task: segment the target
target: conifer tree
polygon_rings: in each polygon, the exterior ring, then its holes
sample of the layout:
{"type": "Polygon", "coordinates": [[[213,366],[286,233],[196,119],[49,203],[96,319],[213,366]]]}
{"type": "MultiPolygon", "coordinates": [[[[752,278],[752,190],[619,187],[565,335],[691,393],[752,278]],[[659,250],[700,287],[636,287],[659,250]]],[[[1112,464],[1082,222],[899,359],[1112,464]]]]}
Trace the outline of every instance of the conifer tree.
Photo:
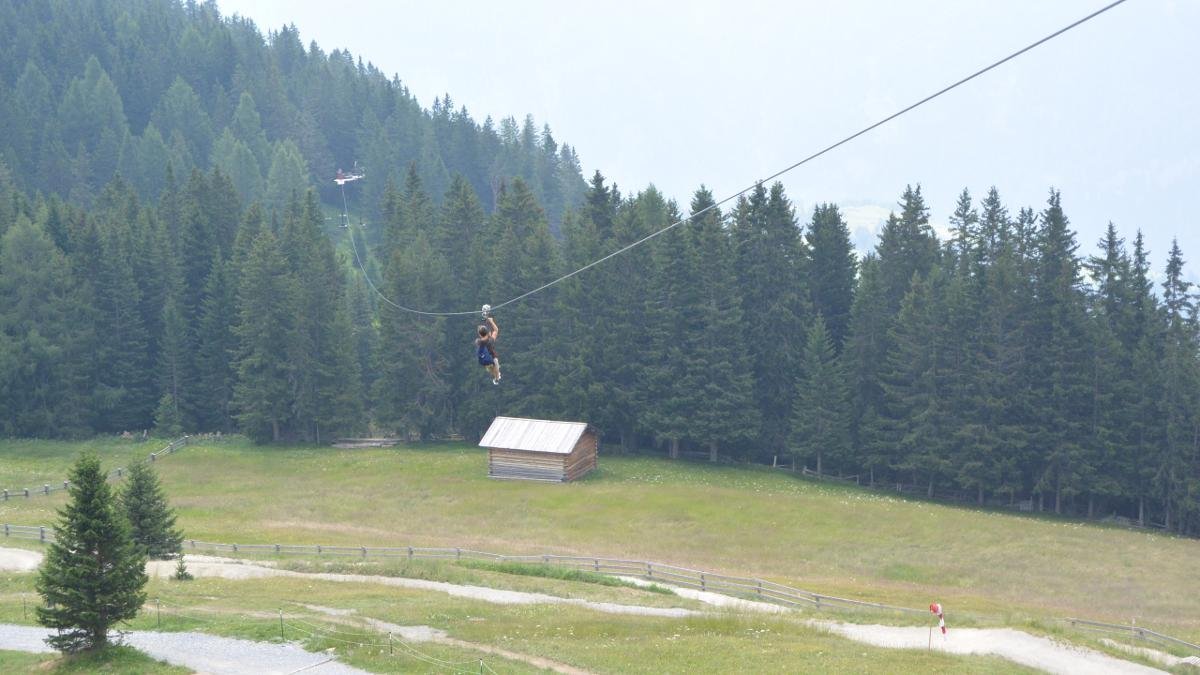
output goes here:
{"type": "Polygon", "coordinates": [[[885,429],[886,419],[880,415],[884,407],[884,395],[881,382],[881,373],[886,366],[887,334],[891,319],[886,307],[878,259],[872,254],[868,254],[861,263],[861,271],[852,306],[847,339],[843,351],[843,361],[851,394],[851,434],[857,462],[868,472],[870,483],[874,483],[877,471],[886,470],[890,462],[885,438],[889,435],[885,429]]]}
{"type": "Polygon", "coordinates": [[[145,600],[145,557],[132,540],[127,522],[117,508],[97,457],[89,452],[77,461],[70,474],[69,502],[60,512],[60,520],[55,527],[55,541],[50,544],[38,574],[36,586],[45,604],[36,609],[38,623],[58,632],[46,639],[52,647],[68,653],[105,647],[108,643],[108,632],[116,623],[134,618],[145,600]]]}
{"type": "Polygon", "coordinates": [[[929,223],[929,213],[919,185],[915,188],[908,186],[902,196],[900,215],[892,214],[884,226],[876,249],[887,306],[893,314],[898,311],[901,301],[910,288],[913,275],[926,276],[939,257],[937,239],[929,223]]]}
{"type": "Polygon", "coordinates": [[[1065,499],[1082,492],[1094,460],[1087,444],[1089,348],[1084,299],[1080,287],[1079,261],[1074,255],[1077,245],[1062,208],[1060,194],[1052,189],[1046,208],[1041,217],[1042,225],[1037,235],[1038,254],[1035,281],[1035,291],[1038,302],[1033,328],[1037,359],[1035,366],[1042,374],[1035,386],[1038,415],[1033,441],[1040,454],[1035,489],[1040,498],[1047,494],[1053,494],[1055,513],[1062,513],[1065,499]]]}
{"type": "Polygon", "coordinates": [[[836,354],[832,339],[825,327],[823,316],[817,314],[808,330],[793,414],[791,445],[800,456],[814,460],[817,474],[823,474],[826,460],[844,461],[849,450],[850,439],[849,416],[849,391],[841,364],[836,354]]]}
{"type": "Polygon", "coordinates": [[[693,252],[687,259],[693,265],[678,282],[694,287],[698,303],[691,307],[685,306],[680,322],[670,326],[685,349],[680,357],[696,382],[690,383],[692,402],[687,409],[699,412],[691,421],[693,437],[708,446],[710,461],[717,461],[718,446],[743,446],[753,438],[754,430],[760,427],[760,413],[754,406],[753,361],[745,345],[744,316],[734,273],[736,258],[732,240],[718,209],[706,210],[715,203],[712,194],[703,188],[694,195],[690,209],[695,216],[689,227],[693,252]],[[688,354],[705,354],[699,368],[688,354]]]}
{"type": "Polygon", "coordinates": [[[268,228],[257,236],[246,259],[238,292],[239,320],[234,330],[239,345],[235,362],[238,378],[234,391],[235,416],[243,433],[260,443],[281,440],[292,408],[292,367],[288,360],[287,347],[293,338],[296,297],[295,281],[289,272],[286,260],[278,249],[278,240],[268,228]]]}
{"type": "Polygon", "coordinates": [[[0,422],[6,434],[26,437],[87,432],[80,414],[88,410],[86,402],[72,397],[81,393],[76,385],[85,365],[80,352],[75,351],[78,334],[69,318],[74,304],[68,277],[60,272],[68,266],[65,258],[41,226],[21,214],[0,242],[0,331],[6,338],[8,358],[3,359],[8,368],[3,377],[8,392],[21,392],[20,396],[7,395],[8,407],[0,422]]]}
{"type": "Polygon", "coordinates": [[[945,304],[941,294],[942,271],[935,266],[928,280],[914,275],[910,292],[903,299],[900,311],[889,333],[889,349],[881,381],[885,394],[885,415],[891,422],[896,435],[894,442],[895,451],[891,463],[894,468],[908,473],[914,481],[925,479],[927,496],[932,498],[937,482],[948,475],[951,438],[945,385],[947,345],[944,323],[945,304]]]}
{"type": "Polygon", "coordinates": [[[195,356],[197,379],[192,388],[196,402],[198,428],[208,431],[230,431],[233,427],[232,412],[230,407],[236,375],[231,360],[237,348],[237,339],[233,332],[233,324],[236,319],[236,289],[227,272],[233,264],[214,259],[212,271],[206,281],[196,333],[196,351],[195,356]]]}
{"type": "Polygon", "coordinates": [[[813,311],[822,314],[835,348],[840,352],[848,331],[857,267],[857,260],[848,229],[835,204],[824,204],[815,207],[807,238],[809,257],[808,266],[808,285],[813,311]]]}
{"type": "Polygon", "coordinates": [[[150,559],[167,560],[182,554],[182,533],[175,527],[176,515],[169,504],[154,469],[146,462],[136,462],[129,467],[126,484],[119,494],[119,507],[127,519],[132,539],[150,559]]]}
{"type": "Polygon", "coordinates": [[[761,452],[771,454],[787,445],[795,392],[794,375],[797,371],[803,349],[807,291],[803,266],[806,253],[792,205],[784,193],[782,184],[776,183],[768,190],[759,184],[748,198],[740,200],[733,214],[732,234],[736,249],[736,274],[742,297],[744,341],[752,360],[751,370],[755,382],[754,401],[760,413],[761,425],[755,436],[761,452]]]}

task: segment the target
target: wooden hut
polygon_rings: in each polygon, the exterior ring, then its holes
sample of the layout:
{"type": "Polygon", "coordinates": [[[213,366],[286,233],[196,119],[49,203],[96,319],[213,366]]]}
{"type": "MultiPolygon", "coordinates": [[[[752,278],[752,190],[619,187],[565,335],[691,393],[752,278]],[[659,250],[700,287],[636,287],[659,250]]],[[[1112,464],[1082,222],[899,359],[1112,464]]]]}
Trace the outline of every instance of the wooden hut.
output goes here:
{"type": "Polygon", "coordinates": [[[595,429],[584,423],[501,417],[496,417],[478,445],[488,449],[490,478],[515,479],[561,482],[576,480],[596,467],[599,436],[595,429]]]}

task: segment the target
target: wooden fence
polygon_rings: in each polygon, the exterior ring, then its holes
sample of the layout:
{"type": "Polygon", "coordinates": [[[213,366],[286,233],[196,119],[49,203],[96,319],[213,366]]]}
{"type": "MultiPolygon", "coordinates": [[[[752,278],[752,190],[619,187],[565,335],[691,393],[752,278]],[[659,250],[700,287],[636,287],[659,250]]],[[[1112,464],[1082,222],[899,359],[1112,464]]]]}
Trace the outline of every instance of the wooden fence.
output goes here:
{"type": "MultiPolygon", "coordinates": [[[[14,498],[29,498],[33,496],[49,496],[55,492],[69,489],[70,482],[65,480],[60,484],[44,484],[40,487],[0,490],[0,501],[8,501],[14,498]]],[[[160,450],[148,454],[146,458],[139,461],[153,463],[159,458],[173,453],[187,446],[192,437],[186,435],[172,441],[160,450]]],[[[107,476],[109,480],[120,480],[128,469],[122,467],[118,467],[109,471],[107,476]]]]}
{"type": "Polygon", "coordinates": [[[1068,618],[1063,620],[1073,628],[1091,631],[1127,636],[1169,647],[1175,647],[1187,650],[1194,654],[1200,655],[1200,645],[1195,644],[1142,627],[1131,625],[1112,624],[1075,618],[1068,618]]]}
{"type": "MultiPolygon", "coordinates": [[[[533,555],[508,555],[465,548],[334,546],[317,545],[216,543],[190,539],[183,542],[184,550],[250,556],[255,555],[276,556],[289,555],[343,559],[485,561],[490,562],[552,565],[610,575],[631,577],[735,597],[773,603],[787,607],[806,607],[818,610],[870,610],[924,616],[928,610],[902,607],[821,594],[761,579],[727,575],[651,561],[609,558],[593,556],[533,555]]],[[[1142,627],[1111,624],[1075,618],[1062,620],[1073,628],[1119,634],[1160,645],[1175,646],[1200,656],[1200,646],[1142,627]]],[[[0,527],[0,533],[5,537],[49,543],[54,539],[52,529],[42,526],[25,526],[5,524],[0,527]]]]}

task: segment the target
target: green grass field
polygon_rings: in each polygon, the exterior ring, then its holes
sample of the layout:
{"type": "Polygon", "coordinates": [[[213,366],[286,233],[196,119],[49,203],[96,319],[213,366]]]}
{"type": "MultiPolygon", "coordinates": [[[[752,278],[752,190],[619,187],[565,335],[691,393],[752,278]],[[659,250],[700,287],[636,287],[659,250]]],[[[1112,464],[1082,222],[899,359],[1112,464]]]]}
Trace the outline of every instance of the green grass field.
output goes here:
{"type": "MultiPolygon", "coordinates": [[[[147,609],[129,626],[134,629],[191,630],[268,642],[280,638],[278,611],[286,616],[285,637],[315,652],[335,647],[341,660],[373,672],[447,672],[426,658],[462,664],[482,659],[498,673],[531,672],[529,664],[468,647],[423,643],[408,644],[420,657],[398,645],[388,650],[386,634],[355,621],[359,615],[404,626],[425,625],[444,630],[457,640],[566,663],[595,672],[646,673],[741,672],[916,673],[920,672],[1025,673],[1032,671],[998,658],[958,657],[932,652],[882,649],[858,644],[803,624],[798,618],[744,616],[720,614],[686,620],[610,615],[573,607],[538,605],[506,606],[475,602],[438,593],[361,584],[315,583],[305,579],[275,579],[244,581],[201,579],[189,582],[154,580],[149,584],[147,609]],[[312,608],[353,609],[355,614],[333,618],[312,608]],[[153,609],[161,598],[162,617],[153,609]],[[353,641],[377,646],[353,646],[353,641]]],[[[34,593],[30,574],[0,578],[0,622],[28,623],[14,597],[34,593]]],[[[26,665],[46,662],[48,657],[0,653],[0,669],[22,672],[26,665]]],[[[117,670],[111,672],[161,672],[144,663],[146,670],[117,670]]]]}
{"type": "MultiPolygon", "coordinates": [[[[475,447],[447,445],[347,451],[307,447],[257,447],[234,440],[190,447],[156,463],[187,537],[218,542],[367,545],[461,546],[503,553],[555,553],[640,558],[737,575],[762,577],[820,592],[917,607],[936,600],[947,606],[950,625],[994,623],[1049,626],[1051,619],[1072,616],[1143,625],[1195,641],[1200,638],[1195,580],[1200,577],[1200,541],[1052,519],[933,504],[806,480],[764,468],[715,466],[647,458],[601,457],[599,470],[579,483],[566,485],[488,480],[485,453],[475,447]]],[[[94,443],[0,442],[0,486],[15,488],[61,480],[74,456],[85,446],[97,449],[110,467],[144,455],[158,446],[107,441],[94,443]]],[[[50,524],[62,495],[0,502],[0,521],[18,524],[50,524]]]]}

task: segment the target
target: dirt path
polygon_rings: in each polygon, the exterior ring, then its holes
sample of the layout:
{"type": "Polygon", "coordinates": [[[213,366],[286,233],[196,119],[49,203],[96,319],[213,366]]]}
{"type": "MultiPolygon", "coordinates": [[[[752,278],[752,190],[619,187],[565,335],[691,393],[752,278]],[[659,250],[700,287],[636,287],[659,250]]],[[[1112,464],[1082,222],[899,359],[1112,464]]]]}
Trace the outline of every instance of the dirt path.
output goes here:
{"type": "Polygon", "coordinates": [[[33,571],[40,563],[42,559],[42,555],[38,552],[21,549],[5,548],[0,548],[0,571],[9,571],[24,572],[33,571]]]}
{"type": "Polygon", "coordinates": [[[1011,629],[951,629],[945,638],[935,633],[931,641],[928,627],[900,627],[850,624],[812,620],[811,625],[824,628],[835,634],[881,647],[913,649],[932,649],[954,654],[971,655],[993,654],[1039,670],[1067,675],[1086,673],[1090,675],[1149,675],[1163,671],[1106,655],[1096,651],[1063,643],[1011,629]]]}
{"type": "MultiPolygon", "coordinates": [[[[495,655],[511,660],[522,662],[535,667],[569,675],[593,675],[588,671],[543,657],[520,653],[493,646],[450,637],[443,631],[427,626],[402,626],[367,617],[359,617],[365,624],[378,631],[397,636],[405,640],[417,642],[431,642],[495,655]]],[[[348,614],[353,614],[354,610],[341,610],[312,606],[306,606],[310,609],[331,615],[344,617],[348,614]]],[[[355,625],[350,620],[346,625],[355,625]]]]}
{"type": "MultiPolygon", "coordinates": [[[[206,556],[184,556],[188,569],[195,577],[216,577],[228,579],[252,579],[276,577],[290,577],[348,583],[368,583],[398,587],[441,592],[454,596],[500,604],[559,604],[572,605],[606,613],[678,618],[697,615],[697,611],[680,608],[657,608],[559,597],[538,593],[493,589],[484,587],[397,577],[332,573],[308,573],[277,569],[258,562],[246,561],[234,561],[206,556]]],[[[171,577],[175,571],[175,563],[170,561],[151,561],[147,567],[148,574],[162,578],[171,577]]]]}
{"type": "MultiPolygon", "coordinates": [[[[368,583],[443,592],[451,595],[500,604],[569,604],[609,613],[682,618],[702,613],[680,608],[655,608],[563,598],[537,593],[510,591],[432,581],[379,576],[324,573],[305,573],[276,569],[260,562],[240,561],[202,556],[186,556],[188,568],[194,575],[238,579],[293,577],[343,582],[368,583]]],[[[1098,675],[1143,675],[1162,671],[1083,648],[1011,629],[952,629],[946,639],[935,636],[931,648],[954,654],[993,654],[1046,672],[1070,674],[1085,672],[1098,675]]],[[[928,628],[851,624],[827,621],[810,621],[810,625],[853,640],[887,648],[926,649],[929,643],[928,628]]],[[[739,611],[782,613],[791,611],[772,604],[737,599],[718,594],[675,587],[680,596],[739,611]]],[[[487,652],[574,675],[585,672],[548,660],[535,664],[530,657],[487,646],[455,640],[438,632],[426,636],[435,641],[487,652]]],[[[172,562],[151,562],[147,571],[154,576],[167,577],[175,572],[172,562]]],[[[376,626],[403,636],[409,631],[429,627],[401,627],[378,622],[376,626]]],[[[4,569],[5,562],[12,550],[0,549],[0,569],[4,569]]],[[[11,561],[22,560],[28,565],[28,551],[18,551],[11,561]]],[[[413,641],[421,633],[407,633],[413,641]]]]}
{"type": "MultiPolygon", "coordinates": [[[[365,671],[340,663],[327,654],[309,652],[295,645],[254,642],[248,640],[220,637],[202,633],[165,633],[142,631],[134,631],[125,634],[123,642],[155,658],[199,672],[214,675],[255,675],[271,673],[286,674],[300,671],[322,675],[368,675],[365,671]]],[[[0,624],[0,649],[38,653],[53,653],[44,641],[51,631],[40,627],[0,624]]]]}

